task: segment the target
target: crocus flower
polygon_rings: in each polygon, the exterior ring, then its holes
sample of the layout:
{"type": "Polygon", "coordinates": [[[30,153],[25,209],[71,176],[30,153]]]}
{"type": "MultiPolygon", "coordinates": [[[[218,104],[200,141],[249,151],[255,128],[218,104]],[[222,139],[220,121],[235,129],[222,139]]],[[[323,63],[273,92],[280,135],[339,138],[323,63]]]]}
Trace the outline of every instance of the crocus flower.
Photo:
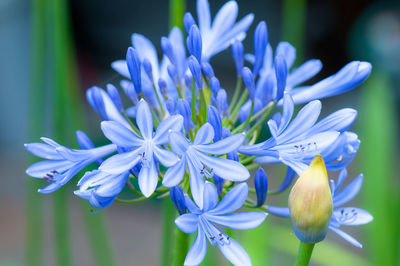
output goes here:
{"type": "Polygon", "coordinates": [[[253,212],[231,213],[241,207],[247,198],[248,192],[248,187],[246,183],[242,183],[237,185],[225,195],[223,199],[218,203],[218,193],[213,183],[207,181],[202,192],[200,201],[193,202],[188,196],[185,196],[186,200],[186,205],[189,212],[178,217],[175,222],[179,229],[186,233],[193,233],[197,231],[197,236],[186,257],[184,265],[197,265],[201,263],[206,255],[207,247],[207,239],[212,246],[216,244],[226,258],[234,265],[251,265],[251,261],[245,250],[233,239],[228,236],[217,226],[226,227],[239,230],[248,230],[259,226],[265,219],[268,214],[261,212],[253,212]]]}
{"type": "Polygon", "coordinates": [[[104,161],[99,169],[110,174],[121,174],[133,168],[136,164],[140,162],[142,166],[138,176],[139,186],[141,191],[145,197],[149,197],[154,191],[157,185],[158,179],[158,175],[155,158],[163,165],[169,167],[175,164],[178,160],[177,155],[171,151],[159,147],[159,145],[165,145],[168,141],[168,131],[177,131],[182,129],[183,119],[181,115],[170,116],[159,124],[155,133],[153,133],[153,121],[151,111],[149,106],[143,99],[139,103],[136,116],[136,121],[141,134],[142,138],[138,137],[134,132],[115,121],[106,121],[101,124],[102,130],[106,137],[119,147],[126,149],[128,150],[113,156],[104,161]]]}
{"type": "MultiPolygon", "coordinates": [[[[345,168],[340,172],[336,183],[331,181],[331,187],[333,202],[333,208],[332,216],[330,220],[328,228],[339,235],[354,246],[361,248],[363,245],[354,238],[340,229],[339,229],[342,225],[347,226],[353,226],[365,224],[371,222],[373,219],[372,215],[368,212],[362,209],[354,207],[340,207],[354,198],[358,193],[361,187],[363,180],[363,176],[361,173],[346,186],[342,189],[340,189],[344,181],[347,177],[347,172],[345,168]]],[[[283,217],[290,217],[289,208],[285,207],[268,206],[267,209],[270,214],[283,217]]]]}
{"type": "Polygon", "coordinates": [[[35,163],[26,170],[26,173],[32,177],[41,178],[49,182],[50,184],[44,188],[37,190],[41,193],[50,193],[58,189],[69,181],[73,177],[84,168],[90,164],[116,151],[116,145],[111,144],[96,148],[90,149],[71,149],[61,145],[51,139],[42,137],[41,140],[47,144],[39,143],[33,143],[25,144],[25,148],[31,153],[46,160],[35,163]]]}
{"type": "Polygon", "coordinates": [[[353,153],[357,150],[358,146],[351,138],[347,138],[349,133],[345,132],[355,119],[356,115],[356,111],[348,108],[340,110],[336,112],[316,123],[321,110],[321,102],[317,100],[311,102],[305,106],[300,110],[295,118],[291,121],[294,110],[294,104],[290,95],[285,93],[284,100],[283,113],[268,121],[268,125],[271,132],[272,137],[264,142],[255,145],[243,146],[238,150],[241,153],[261,156],[254,161],[264,164],[276,163],[281,162],[292,168],[299,175],[306,169],[311,161],[316,155],[321,154],[325,159],[328,170],[337,170],[342,168],[351,161],[353,153]],[[348,145],[352,148],[350,156],[345,149],[348,145]],[[336,163],[340,163],[341,168],[337,167],[336,163]],[[344,143],[342,142],[349,140],[349,142],[344,143]],[[343,133],[344,137],[339,136],[343,133]]]}
{"type": "MultiPolygon", "coordinates": [[[[212,23],[208,0],[197,0],[197,13],[202,42],[202,60],[207,61],[214,55],[225,49],[236,39],[240,41],[244,39],[246,35],[246,32],[253,20],[254,16],[253,14],[249,14],[239,21],[240,22],[235,23],[238,12],[238,7],[236,1],[230,1],[224,4],[218,12],[212,23]]],[[[193,22],[194,24],[193,18],[191,18],[190,23],[186,23],[188,35],[193,22]]]]}
{"type": "Polygon", "coordinates": [[[236,134],[216,142],[210,143],[214,137],[214,130],[211,124],[206,123],[198,130],[192,144],[181,132],[171,132],[169,135],[169,143],[173,151],[181,156],[180,160],[173,166],[168,169],[165,173],[162,184],[168,187],[171,187],[179,184],[184,176],[186,166],[189,173],[190,185],[192,194],[197,202],[202,202],[202,193],[204,186],[204,176],[209,179],[215,174],[221,178],[233,181],[243,181],[249,178],[250,175],[247,169],[241,164],[235,161],[217,157],[213,157],[207,154],[220,155],[226,154],[236,149],[241,145],[245,138],[244,134],[236,134]]]}

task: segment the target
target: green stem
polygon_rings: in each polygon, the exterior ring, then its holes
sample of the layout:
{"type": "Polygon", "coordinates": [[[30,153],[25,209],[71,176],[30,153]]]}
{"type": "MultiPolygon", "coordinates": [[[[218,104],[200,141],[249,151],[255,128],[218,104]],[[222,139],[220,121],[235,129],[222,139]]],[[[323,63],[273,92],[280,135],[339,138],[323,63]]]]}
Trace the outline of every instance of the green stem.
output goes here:
{"type": "Polygon", "coordinates": [[[172,252],[172,256],[171,258],[172,260],[170,265],[175,266],[179,266],[184,264],[185,258],[188,251],[189,237],[189,235],[185,233],[180,230],[175,225],[174,232],[173,246],[172,252]]]}
{"type": "Polygon", "coordinates": [[[183,29],[183,15],[185,11],[186,7],[185,2],[187,1],[183,0],[170,0],[169,3],[169,23],[171,30],[172,28],[172,27],[176,26],[182,29],[183,29]]]}
{"type": "Polygon", "coordinates": [[[297,256],[296,259],[295,265],[298,266],[308,266],[311,259],[312,252],[315,245],[314,243],[305,243],[301,241],[300,242],[300,243],[297,256]]]}
{"type": "Polygon", "coordinates": [[[172,259],[171,253],[171,249],[173,234],[174,220],[175,208],[171,200],[167,198],[168,199],[163,199],[162,207],[163,213],[162,234],[161,262],[160,264],[164,266],[169,266],[170,263],[169,263],[172,259]]]}
{"type": "Polygon", "coordinates": [[[234,121],[232,122],[235,122],[236,118],[235,118],[240,108],[247,99],[248,94],[248,90],[245,90],[240,98],[238,102],[234,108],[233,112],[231,113],[231,117],[234,121]]]}
{"type": "MultiPolygon", "coordinates": [[[[45,55],[46,51],[45,40],[46,16],[45,12],[46,0],[34,0],[32,3],[32,40],[31,79],[31,86],[29,94],[29,135],[32,140],[39,138],[42,132],[44,113],[45,101],[43,96],[45,88],[45,55]]],[[[38,180],[28,177],[26,185],[26,238],[25,263],[29,266],[36,266],[43,265],[43,222],[43,197],[37,192],[38,186],[38,180]]],[[[36,160],[30,159],[29,162],[35,162],[36,160]]]]}
{"type": "Polygon", "coordinates": [[[246,129],[246,128],[249,124],[254,110],[254,101],[251,101],[251,107],[247,118],[243,124],[242,124],[234,130],[233,129],[232,134],[237,134],[235,133],[241,132],[246,129]]]}
{"type": "Polygon", "coordinates": [[[240,93],[242,84],[242,80],[241,77],[237,77],[237,80],[235,89],[234,94],[231,101],[229,108],[229,113],[231,113],[235,105],[240,93]]]}

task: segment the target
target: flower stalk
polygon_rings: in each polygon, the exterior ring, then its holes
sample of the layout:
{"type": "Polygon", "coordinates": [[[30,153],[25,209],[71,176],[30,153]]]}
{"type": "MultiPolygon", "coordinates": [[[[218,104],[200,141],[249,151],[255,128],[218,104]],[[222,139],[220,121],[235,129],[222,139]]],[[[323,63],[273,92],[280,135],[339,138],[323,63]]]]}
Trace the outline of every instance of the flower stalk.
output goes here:
{"type": "Polygon", "coordinates": [[[301,241],[300,242],[300,243],[297,256],[296,259],[295,266],[308,266],[310,262],[315,243],[305,243],[301,241]]]}

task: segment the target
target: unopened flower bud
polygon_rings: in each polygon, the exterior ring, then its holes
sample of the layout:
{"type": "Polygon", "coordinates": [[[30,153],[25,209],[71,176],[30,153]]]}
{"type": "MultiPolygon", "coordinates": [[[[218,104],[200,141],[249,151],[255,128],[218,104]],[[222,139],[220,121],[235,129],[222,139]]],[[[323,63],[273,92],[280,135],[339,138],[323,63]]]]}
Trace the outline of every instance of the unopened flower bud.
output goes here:
{"type": "Polygon", "coordinates": [[[264,170],[263,168],[259,167],[255,174],[254,181],[257,199],[257,207],[259,207],[263,205],[265,203],[267,195],[268,189],[268,182],[267,175],[264,170]]]}
{"type": "Polygon", "coordinates": [[[332,209],[333,207],[331,191],[327,173],[323,158],[319,155],[317,155],[310,164],[309,168],[302,173],[293,187],[289,195],[289,207],[293,228],[296,235],[302,242],[309,243],[316,243],[321,241],[325,238],[330,220],[332,215],[332,209]]]}
{"type": "Polygon", "coordinates": [[[175,207],[179,213],[181,215],[185,213],[186,213],[186,209],[185,198],[182,190],[180,186],[175,186],[170,188],[170,196],[173,203],[175,207]]]}

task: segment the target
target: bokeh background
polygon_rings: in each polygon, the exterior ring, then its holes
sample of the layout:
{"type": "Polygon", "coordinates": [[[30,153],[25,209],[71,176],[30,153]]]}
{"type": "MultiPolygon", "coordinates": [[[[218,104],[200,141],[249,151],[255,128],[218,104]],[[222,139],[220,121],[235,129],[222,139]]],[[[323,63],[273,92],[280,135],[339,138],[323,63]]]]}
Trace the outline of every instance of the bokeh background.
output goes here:
{"type": "MultiPolygon", "coordinates": [[[[170,224],[175,214],[164,200],[153,200],[137,205],[123,205],[115,204],[96,214],[91,214],[89,205],[73,195],[73,184],[52,195],[40,195],[34,191],[44,184],[25,175],[24,170],[34,159],[26,154],[22,143],[37,141],[40,136],[47,136],[75,148],[74,131],[81,128],[99,144],[104,141],[99,128],[99,119],[86,103],[84,96],[85,90],[92,85],[104,87],[107,82],[118,82],[120,78],[109,66],[112,61],[123,58],[130,43],[130,35],[135,32],[144,34],[160,49],[160,37],[168,34],[170,26],[180,21],[170,15],[179,17],[184,9],[195,13],[195,0],[155,0],[151,1],[101,0],[0,0],[0,126],[0,265],[169,265],[168,254],[161,247],[161,243],[172,236],[162,232],[169,225],[162,222],[166,215],[170,224]],[[178,5],[176,9],[169,8],[174,4],[178,5]]],[[[282,1],[262,0],[239,0],[239,18],[252,11],[255,15],[255,20],[244,43],[246,52],[252,52],[252,35],[257,21],[264,20],[268,23],[269,40],[274,48],[280,40],[288,41],[297,47],[297,66],[306,59],[319,58],[325,66],[316,79],[320,79],[334,73],[350,60],[366,60],[372,62],[373,70],[368,81],[349,93],[323,100],[323,115],[344,107],[358,108],[359,115],[352,129],[358,133],[362,142],[356,158],[349,169],[349,178],[364,172],[364,183],[360,194],[352,203],[371,212],[375,220],[368,225],[344,229],[365,244],[361,251],[331,233],[323,243],[317,245],[312,260],[313,265],[399,265],[400,243],[399,153],[400,35],[400,5],[399,1],[345,0],[286,0],[282,1]]],[[[259,228],[242,235],[235,235],[248,251],[255,265],[292,265],[297,251],[297,242],[290,229],[290,221],[269,216],[269,221],[259,228]]],[[[235,72],[230,50],[212,58],[212,65],[226,90],[232,90],[235,72]]],[[[282,169],[267,169],[272,187],[283,179],[282,169]]],[[[204,265],[214,265],[224,262],[218,252],[209,252],[204,265]]],[[[225,1],[210,1],[213,15],[225,1]]],[[[285,204],[287,193],[273,199],[276,204],[285,204]]]]}

